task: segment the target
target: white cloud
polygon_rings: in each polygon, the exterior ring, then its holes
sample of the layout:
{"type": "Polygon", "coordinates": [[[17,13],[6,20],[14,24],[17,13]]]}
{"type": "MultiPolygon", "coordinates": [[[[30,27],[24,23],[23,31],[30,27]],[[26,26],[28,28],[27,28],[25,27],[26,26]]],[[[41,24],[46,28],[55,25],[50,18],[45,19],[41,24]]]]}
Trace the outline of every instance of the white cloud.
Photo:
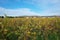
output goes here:
{"type": "Polygon", "coordinates": [[[60,16],[60,9],[47,9],[43,11],[42,10],[41,15],[44,15],[47,16],[45,15],[50,16],[53,15],[51,16],[57,15],[55,16],[60,16]]]}
{"type": "Polygon", "coordinates": [[[2,15],[6,14],[10,16],[23,16],[28,15],[26,16],[37,15],[41,15],[37,13],[32,11],[32,10],[28,8],[24,8],[16,9],[7,9],[0,7],[0,16],[2,13],[2,15]]]}
{"type": "Polygon", "coordinates": [[[38,16],[36,15],[41,16],[45,16],[56,15],[60,15],[60,8],[59,10],[57,9],[47,9],[38,13],[34,11],[31,10],[33,9],[25,8],[13,9],[8,9],[0,7],[0,15],[2,15],[6,14],[10,16],[35,16],[33,15],[38,16]]]}
{"type": "Polygon", "coordinates": [[[29,4],[36,5],[38,7],[39,7],[45,8],[51,5],[53,6],[57,6],[57,8],[60,4],[60,0],[24,0],[24,2],[29,4]]]}
{"type": "MultiPolygon", "coordinates": [[[[17,15],[15,16],[19,15],[17,16],[22,15],[60,15],[60,0],[12,0],[16,2],[21,2],[34,5],[37,7],[42,9],[44,11],[37,10],[41,12],[39,13],[32,11],[32,9],[26,8],[13,9],[8,9],[0,7],[0,15],[4,15],[5,12],[7,15],[14,15],[12,16],[17,15]]],[[[1,0],[0,3],[4,3],[5,1],[5,3],[9,1],[7,0],[1,0]]]]}
{"type": "Polygon", "coordinates": [[[54,3],[59,3],[60,1],[60,0],[23,0],[27,3],[39,4],[41,3],[42,4],[54,3]]]}

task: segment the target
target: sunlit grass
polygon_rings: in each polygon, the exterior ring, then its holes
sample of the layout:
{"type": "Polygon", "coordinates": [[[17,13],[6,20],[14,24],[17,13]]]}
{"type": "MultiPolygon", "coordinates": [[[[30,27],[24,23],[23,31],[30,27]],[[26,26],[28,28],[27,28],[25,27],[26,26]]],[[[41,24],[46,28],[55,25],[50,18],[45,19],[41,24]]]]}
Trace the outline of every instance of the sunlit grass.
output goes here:
{"type": "Polygon", "coordinates": [[[44,18],[40,17],[42,18],[0,18],[0,39],[3,40],[60,40],[60,37],[59,39],[60,35],[60,18],[56,17],[52,18],[44,18]]]}

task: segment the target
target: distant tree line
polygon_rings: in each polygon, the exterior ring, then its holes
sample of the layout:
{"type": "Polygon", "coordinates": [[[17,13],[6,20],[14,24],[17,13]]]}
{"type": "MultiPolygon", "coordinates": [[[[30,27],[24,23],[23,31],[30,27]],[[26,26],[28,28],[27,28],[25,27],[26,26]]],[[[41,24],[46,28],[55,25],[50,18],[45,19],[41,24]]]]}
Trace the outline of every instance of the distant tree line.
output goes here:
{"type": "Polygon", "coordinates": [[[6,18],[4,17],[11,18],[24,18],[28,17],[32,18],[43,17],[60,17],[60,16],[8,16],[4,15],[6,16],[0,16],[0,18],[6,18]]]}
{"type": "Polygon", "coordinates": [[[0,16],[0,18],[5,18],[3,17],[12,18],[24,18],[26,16],[0,16]]]}

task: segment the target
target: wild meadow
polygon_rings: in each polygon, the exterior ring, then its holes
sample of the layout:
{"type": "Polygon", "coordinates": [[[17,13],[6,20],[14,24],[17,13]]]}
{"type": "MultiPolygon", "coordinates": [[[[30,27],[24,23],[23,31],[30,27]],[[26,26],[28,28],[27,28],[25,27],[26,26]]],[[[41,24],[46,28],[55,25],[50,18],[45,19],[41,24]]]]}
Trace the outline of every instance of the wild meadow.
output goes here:
{"type": "Polygon", "coordinates": [[[10,18],[4,17],[6,18],[0,18],[0,40],[60,40],[60,17],[48,17],[50,18],[46,17],[39,17],[33,18],[35,17],[31,18],[27,17],[29,18],[26,17],[22,18],[10,18]]]}

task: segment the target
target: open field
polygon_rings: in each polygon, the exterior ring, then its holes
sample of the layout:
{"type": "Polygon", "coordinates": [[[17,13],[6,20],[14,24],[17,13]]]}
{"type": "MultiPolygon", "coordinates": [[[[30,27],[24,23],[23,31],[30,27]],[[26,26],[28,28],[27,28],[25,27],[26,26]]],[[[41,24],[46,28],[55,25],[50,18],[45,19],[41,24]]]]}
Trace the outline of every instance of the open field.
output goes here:
{"type": "Polygon", "coordinates": [[[53,17],[46,18],[48,17],[44,18],[46,17],[41,18],[43,17],[38,18],[40,17],[35,18],[37,17],[29,18],[30,17],[21,18],[9,18],[5,17],[7,18],[0,18],[0,40],[60,40],[60,17],[54,17],[52,18],[53,17]]]}

